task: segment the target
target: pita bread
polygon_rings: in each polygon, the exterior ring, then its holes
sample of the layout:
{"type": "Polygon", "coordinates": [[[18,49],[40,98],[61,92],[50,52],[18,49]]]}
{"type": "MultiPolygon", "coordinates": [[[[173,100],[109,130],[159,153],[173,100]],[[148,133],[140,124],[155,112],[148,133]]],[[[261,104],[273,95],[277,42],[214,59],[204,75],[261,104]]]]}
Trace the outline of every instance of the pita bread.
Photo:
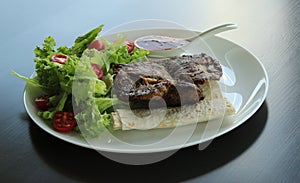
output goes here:
{"type": "Polygon", "coordinates": [[[222,118],[225,116],[232,115],[236,112],[233,106],[227,99],[223,97],[220,87],[217,81],[212,81],[200,86],[204,91],[205,95],[205,99],[198,102],[198,103],[191,105],[186,105],[179,107],[174,107],[162,109],[137,109],[133,110],[127,109],[118,109],[112,113],[113,121],[113,129],[130,130],[134,129],[141,130],[146,130],[158,128],[173,128],[177,126],[181,126],[185,125],[194,124],[200,122],[204,122],[215,119],[222,118]]]}

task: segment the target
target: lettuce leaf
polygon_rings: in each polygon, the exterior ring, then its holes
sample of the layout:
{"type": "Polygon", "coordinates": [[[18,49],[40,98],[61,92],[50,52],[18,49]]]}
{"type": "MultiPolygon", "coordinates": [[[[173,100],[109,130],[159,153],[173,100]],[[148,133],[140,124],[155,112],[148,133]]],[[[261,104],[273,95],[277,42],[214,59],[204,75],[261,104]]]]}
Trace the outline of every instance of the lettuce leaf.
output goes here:
{"type": "Polygon", "coordinates": [[[50,36],[48,37],[44,40],[43,46],[42,48],[38,46],[34,49],[34,54],[35,52],[36,57],[43,59],[45,59],[49,57],[49,55],[54,55],[52,54],[56,52],[55,48],[56,44],[56,43],[53,37],[50,36]]]}
{"type": "Polygon", "coordinates": [[[71,54],[74,54],[78,56],[79,57],[81,57],[82,54],[90,44],[92,42],[93,42],[98,35],[101,30],[102,30],[104,25],[103,24],[98,27],[90,31],[84,35],[83,36],[79,36],[75,41],[74,45],[70,48],[71,54]]]}
{"type": "Polygon", "coordinates": [[[68,96],[67,92],[64,92],[56,96],[51,99],[52,101],[57,100],[59,100],[55,107],[48,109],[50,110],[44,111],[40,111],[39,110],[38,115],[44,119],[48,120],[53,119],[54,116],[56,112],[60,111],[64,111],[63,110],[65,106],[65,104],[67,100],[68,96]]]}
{"type": "Polygon", "coordinates": [[[127,47],[124,43],[125,37],[119,37],[119,40],[113,43],[110,42],[105,40],[106,50],[104,51],[98,51],[94,49],[88,50],[86,50],[83,54],[81,58],[81,61],[98,64],[104,69],[105,73],[105,74],[110,73],[112,73],[112,65],[115,64],[126,64],[130,63],[147,61],[149,59],[145,56],[149,54],[149,51],[135,48],[131,54],[128,53],[127,47]]]}
{"type": "Polygon", "coordinates": [[[23,76],[19,74],[14,71],[11,71],[11,74],[19,78],[24,80],[25,81],[29,84],[33,84],[31,85],[39,87],[42,88],[44,88],[44,86],[39,84],[39,80],[38,82],[37,78],[30,78],[23,76]]]}

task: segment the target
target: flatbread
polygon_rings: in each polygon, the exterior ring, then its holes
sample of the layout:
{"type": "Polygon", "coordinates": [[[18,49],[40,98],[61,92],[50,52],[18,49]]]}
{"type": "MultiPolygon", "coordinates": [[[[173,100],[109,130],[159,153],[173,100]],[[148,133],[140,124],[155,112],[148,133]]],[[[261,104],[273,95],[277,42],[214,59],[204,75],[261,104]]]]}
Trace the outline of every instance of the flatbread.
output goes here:
{"type": "Polygon", "coordinates": [[[181,126],[185,125],[194,124],[200,122],[204,122],[215,119],[222,118],[225,116],[231,115],[235,113],[235,110],[233,106],[227,99],[223,97],[220,87],[217,81],[210,81],[210,82],[200,86],[204,91],[205,95],[205,99],[195,104],[191,105],[186,105],[179,107],[173,107],[162,109],[137,109],[133,110],[127,109],[118,109],[112,113],[113,121],[113,129],[130,130],[134,129],[141,130],[146,130],[158,128],[173,128],[177,126],[181,126]]]}

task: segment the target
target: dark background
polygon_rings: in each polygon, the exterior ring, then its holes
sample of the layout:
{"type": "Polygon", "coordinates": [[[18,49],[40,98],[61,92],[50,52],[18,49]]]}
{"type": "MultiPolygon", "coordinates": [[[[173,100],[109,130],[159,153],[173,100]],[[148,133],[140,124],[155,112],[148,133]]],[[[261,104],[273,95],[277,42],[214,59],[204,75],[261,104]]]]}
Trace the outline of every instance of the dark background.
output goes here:
{"type": "Polygon", "coordinates": [[[214,0],[189,0],[185,1],[163,0],[142,1],[138,0],[117,0],[103,1],[95,0],[85,1],[59,0],[45,1],[32,1],[11,0],[0,2],[0,103],[0,182],[159,182],[177,182],[181,181],[198,182],[294,182],[300,181],[300,125],[299,121],[300,75],[300,0],[256,0],[248,1],[228,0],[224,1],[214,0]],[[141,19],[161,19],[174,21],[192,29],[202,30],[215,25],[227,22],[233,22],[239,25],[239,30],[223,33],[222,36],[247,48],[261,60],[267,71],[270,81],[270,86],[267,98],[258,112],[238,128],[214,140],[210,146],[203,151],[199,151],[197,146],[182,149],[169,158],[155,164],[140,166],[130,166],[117,163],[99,155],[96,151],[76,146],[60,140],[48,134],[32,122],[28,116],[23,105],[23,93],[25,82],[9,74],[12,69],[29,77],[34,70],[33,51],[36,45],[40,45],[43,39],[49,35],[55,37],[58,45],[66,45],[70,46],[75,38],[102,23],[106,24],[104,31],[122,23],[141,19]]]}

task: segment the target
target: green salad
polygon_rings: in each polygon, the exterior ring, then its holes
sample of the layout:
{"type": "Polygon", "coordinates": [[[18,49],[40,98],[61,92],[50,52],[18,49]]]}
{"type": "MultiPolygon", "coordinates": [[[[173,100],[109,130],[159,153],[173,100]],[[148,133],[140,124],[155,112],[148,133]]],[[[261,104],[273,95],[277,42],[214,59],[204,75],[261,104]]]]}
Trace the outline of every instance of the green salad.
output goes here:
{"type": "Polygon", "coordinates": [[[35,77],[31,78],[20,75],[12,70],[12,74],[24,80],[29,84],[39,87],[45,91],[48,95],[42,95],[38,97],[33,101],[39,110],[38,114],[42,119],[47,120],[52,123],[53,127],[56,131],[63,132],[75,131],[86,136],[94,137],[99,135],[104,128],[110,128],[111,124],[111,112],[113,112],[113,105],[119,102],[118,99],[112,96],[111,92],[114,76],[112,70],[114,64],[146,61],[147,57],[148,51],[136,48],[132,42],[121,36],[115,42],[110,42],[99,36],[104,25],[102,25],[77,38],[72,47],[61,46],[57,48],[54,38],[50,36],[45,39],[41,47],[37,46],[34,50],[35,55],[34,62],[36,63],[35,68],[35,77]]]}

